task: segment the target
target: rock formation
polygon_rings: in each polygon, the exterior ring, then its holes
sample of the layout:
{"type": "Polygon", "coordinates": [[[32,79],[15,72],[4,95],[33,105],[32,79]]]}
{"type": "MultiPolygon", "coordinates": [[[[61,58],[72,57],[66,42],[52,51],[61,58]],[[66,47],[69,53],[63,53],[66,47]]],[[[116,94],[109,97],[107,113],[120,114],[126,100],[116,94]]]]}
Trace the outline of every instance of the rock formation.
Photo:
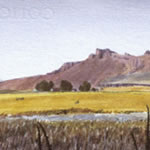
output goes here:
{"type": "Polygon", "coordinates": [[[72,83],[75,88],[78,88],[83,81],[90,81],[92,85],[92,87],[97,87],[100,83],[104,83],[105,81],[110,79],[113,81],[117,79],[123,79],[119,77],[125,77],[124,81],[128,81],[128,75],[132,76],[132,75],[136,74],[140,74],[140,80],[136,80],[139,78],[136,78],[135,83],[142,82],[140,83],[145,82],[144,78],[149,79],[145,81],[150,84],[150,56],[150,51],[146,51],[144,55],[140,56],[133,56],[129,54],[121,55],[109,49],[101,49],[97,48],[95,54],[93,54],[89,55],[88,59],[86,59],[80,62],[72,62],[66,63],[60,68],[59,69],[45,75],[41,75],[30,77],[23,78],[0,82],[0,90],[8,89],[11,90],[30,90],[34,89],[36,84],[43,80],[48,80],[48,81],[52,80],[55,84],[56,87],[59,87],[61,80],[68,80],[72,83]]]}

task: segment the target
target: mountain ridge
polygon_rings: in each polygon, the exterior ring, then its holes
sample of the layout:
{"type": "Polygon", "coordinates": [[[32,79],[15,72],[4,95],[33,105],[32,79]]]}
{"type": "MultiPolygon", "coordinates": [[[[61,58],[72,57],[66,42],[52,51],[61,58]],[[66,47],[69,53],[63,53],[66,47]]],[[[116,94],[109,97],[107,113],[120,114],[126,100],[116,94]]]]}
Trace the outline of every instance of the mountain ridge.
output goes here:
{"type": "MultiPolygon", "coordinates": [[[[148,50],[146,51],[144,55],[138,56],[134,56],[127,53],[123,55],[121,55],[107,48],[108,49],[101,49],[97,48],[96,53],[92,54],[90,54],[88,58],[82,61],[76,62],[69,62],[65,63],[58,69],[44,75],[38,75],[30,77],[19,78],[0,82],[0,90],[32,90],[35,88],[36,84],[43,80],[53,81],[57,88],[60,84],[61,80],[67,80],[71,82],[75,88],[78,88],[82,82],[86,80],[90,82],[92,85],[92,87],[96,87],[100,85],[102,83],[115,83],[114,80],[118,78],[117,83],[121,83],[124,81],[119,80],[119,77],[124,76],[122,77],[126,78],[126,83],[128,83],[128,79],[132,80],[136,80],[132,83],[138,83],[139,81],[134,76],[135,73],[139,74],[140,77],[138,79],[140,79],[144,81],[143,79],[146,72],[146,78],[148,79],[150,76],[149,71],[150,73],[150,51],[148,50]]],[[[146,80],[149,84],[150,80],[146,80]]]]}

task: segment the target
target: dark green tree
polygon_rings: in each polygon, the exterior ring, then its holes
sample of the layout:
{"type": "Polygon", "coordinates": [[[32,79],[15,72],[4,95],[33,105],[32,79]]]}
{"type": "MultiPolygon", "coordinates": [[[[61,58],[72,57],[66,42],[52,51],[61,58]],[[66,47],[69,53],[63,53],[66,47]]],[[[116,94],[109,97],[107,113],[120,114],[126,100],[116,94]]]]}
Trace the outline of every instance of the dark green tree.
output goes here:
{"type": "Polygon", "coordinates": [[[53,89],[54,85],[53,81],[51,81],[50,80],[49,85],[50,90],[53,89]]]}
{"type": "Polygon", "coordinates": [[[73,86],[72,86],[71,82],[70,82],[66,80],[62,80],[60,86],[60,90],[63,91],[72,91],[73,86]]]}
{"type": "Polygon", "coordinates": [[[92,88],[91,91],[96,92],[98,90],[96,88],[92,88]]]}
{"type": "Polygon", "coordinates": [[[83,86],[84,85],[80,85],[79,89],[80,91],[84,91],[83,86]]]}
{"type": "Polygon", "coordinates": [[[52,81],[48,82],[45,80],[41,81],[41,82],[37,84],[35,88],[37,89],[35,90],[42,91],[49,91],[53,88],[54,84],[52,81]]]}
{"type": "Polygon", "coordinates": [[[90,91],[91,87],[91,85],[88,81],[84,81],[82,85],[80,85],[79,90],[84,92],[89,91],[90,91]]]}

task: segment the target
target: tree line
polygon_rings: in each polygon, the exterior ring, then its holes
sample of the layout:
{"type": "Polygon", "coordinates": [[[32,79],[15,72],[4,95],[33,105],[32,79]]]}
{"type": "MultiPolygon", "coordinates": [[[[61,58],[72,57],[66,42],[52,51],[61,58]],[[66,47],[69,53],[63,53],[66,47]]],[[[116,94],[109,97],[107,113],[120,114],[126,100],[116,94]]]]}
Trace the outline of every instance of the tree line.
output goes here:
{"type": "MultiPolygon", "coordinates": [[[[55,90],[64,92],[67,91],[77,91],[77,89],[74,89],[72,83],[66,80],[62,80],[60,84],[60,87],[59,88],[55,88],[55,85],[53,81],[48,81],[44,80],[40,82],[35,86],[35,88],[36,90],[41,92],[48,91],[53,91],[55,90]]],[[[96,91],[96,90],[95,88],[91,88],[91,86],[90,82],[86,81],[84,81],[80,86],[78,90],[84,92],[92,90],[92,91],[96,91]]]]}

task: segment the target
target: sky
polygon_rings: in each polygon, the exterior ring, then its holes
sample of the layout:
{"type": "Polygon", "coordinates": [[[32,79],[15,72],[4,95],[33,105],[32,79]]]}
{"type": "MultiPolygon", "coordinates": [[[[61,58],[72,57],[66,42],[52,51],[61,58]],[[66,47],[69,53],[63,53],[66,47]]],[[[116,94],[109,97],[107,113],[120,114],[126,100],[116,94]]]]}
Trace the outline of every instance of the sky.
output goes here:
{"type": "Polygon", "coordinates": [[[0,69],[1,67],[0,75],[0,79],[4,80],[41,74],[45,74],[59,68],[63,63],[73,61],[79,61],[87,58],[90,53],[95,53],[96,48],[108,48],[121,54],[128,53],[135,55],[142,55],[146,50],[150,49],[150,0],[0,0],[0,69]]]}

